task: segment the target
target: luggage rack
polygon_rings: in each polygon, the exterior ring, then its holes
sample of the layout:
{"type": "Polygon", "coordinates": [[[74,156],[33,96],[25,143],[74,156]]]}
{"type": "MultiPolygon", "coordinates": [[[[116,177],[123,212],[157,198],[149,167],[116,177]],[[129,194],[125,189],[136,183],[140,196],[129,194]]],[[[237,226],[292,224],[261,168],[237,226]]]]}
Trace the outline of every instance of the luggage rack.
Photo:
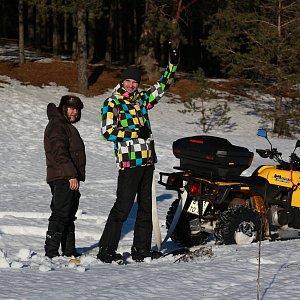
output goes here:
{"type": "Polygon", "coordinates": [[[208,199],[215,202],[222,203],[226,198],[231,191],[235,190],[244,189],[248,190],[249,188],[247,177],[244,178],[247,180],[238,180],[232,181],[216,179],[213,181],[207,178],[198,178],[192,174],[186,174],[186,172],[177,172],[171,173],[161,172],[159,173],[160,177],[158,183],[166,187],[167,190],[174,190],[178,192],[178,198],[183,192],[183,181],[188,182],[185,189],[189,191],[192,185],[199,184],[199,197],[205,196],[206,201],[208,199]],[[167,177],[166,181],[163,180],[163,177],[167,177]]]}

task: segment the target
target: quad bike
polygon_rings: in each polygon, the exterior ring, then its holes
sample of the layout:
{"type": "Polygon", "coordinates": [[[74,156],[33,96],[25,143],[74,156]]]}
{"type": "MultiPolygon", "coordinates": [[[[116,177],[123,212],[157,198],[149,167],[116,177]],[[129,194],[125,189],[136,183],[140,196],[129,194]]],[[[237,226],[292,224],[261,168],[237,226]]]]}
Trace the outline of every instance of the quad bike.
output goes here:
{"type": "Polygon", "coordinates": [[[296,143],[295,149],[289,157],[289,162],[284,161],[280,152],[272,146],[267,136],[267,130],[259,129],[257,135],[263,137],[269,142],[271,148],[265,150],[257,149],[256,152],[263,158],[269,158],[276,162],[276,165],[260,165],[249,178],[240,174],[251,165],[254,154],[244,147],[232,145],[228,140],[212,136],[197,136],[180,139],[173,143],[173,154],[180,159],[180,167],[175,167],[178,171],[171,173],[160,172],[159,184],[165,186],[167,190],[177,191],[178,197],[172,204],[167,213],[166,224],[168,231],[165,241],[170,237],[175,242],[181,245],[189,247],[205,243],[209,236],[214,236],[216,244],[247,244],[265,239],[275,239],[298,238],[300,226],[300,159],[294,151],[300,146],[300,139],[296,143]]]}

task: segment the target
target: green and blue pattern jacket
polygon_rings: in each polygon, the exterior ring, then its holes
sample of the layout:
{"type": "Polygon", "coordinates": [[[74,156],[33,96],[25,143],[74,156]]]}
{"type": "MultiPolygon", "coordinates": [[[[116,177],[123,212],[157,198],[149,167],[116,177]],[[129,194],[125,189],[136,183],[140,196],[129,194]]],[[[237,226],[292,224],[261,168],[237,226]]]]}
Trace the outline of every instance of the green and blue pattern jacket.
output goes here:
{"type": "Polygon", "coordinates": [[[102,123],[101,130],[103,136],[106,140],[114,142],[114,150],[117,164],[122,169],[130,167],[153,165],[156,161],[153,138],[148,114],[148,110],[153,108],[159,101],[174,81],[174,77],[177,66],[169,64],[159,81],[148,89],[140,92],[137,89],[133,94],[129,95],[120,83],[113,90],[112,96],[104,101],[101,111],[101,119],[102,123]],[[138,137],[139,128],[146,125],[151,133],[149,138],[145,140],[138,137]]]}

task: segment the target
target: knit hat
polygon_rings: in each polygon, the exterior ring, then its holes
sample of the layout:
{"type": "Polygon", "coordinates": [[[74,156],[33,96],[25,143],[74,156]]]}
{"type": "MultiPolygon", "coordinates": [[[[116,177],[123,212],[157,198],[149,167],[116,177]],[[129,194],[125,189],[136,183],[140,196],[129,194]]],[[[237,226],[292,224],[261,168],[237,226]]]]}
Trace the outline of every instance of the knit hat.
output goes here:
{"type": "Polygon", "coordinates": [[[83,109],[83,104],[80,98],[76,96],[70,95],[64,95],[66,96],[62,96],[59,106],[60,108],[64,106],[69,107],[73,107],[79,110],[83,109]]]}
{"type": "Polygon", "coordinates": [[[121,76],[121,81],[124,81],[126,79],[132,79],[139,83],[140,83],[141,79],[141,72],[138,68],[131,66],[130,66],[126,69],[125,69],[121,76]]]}

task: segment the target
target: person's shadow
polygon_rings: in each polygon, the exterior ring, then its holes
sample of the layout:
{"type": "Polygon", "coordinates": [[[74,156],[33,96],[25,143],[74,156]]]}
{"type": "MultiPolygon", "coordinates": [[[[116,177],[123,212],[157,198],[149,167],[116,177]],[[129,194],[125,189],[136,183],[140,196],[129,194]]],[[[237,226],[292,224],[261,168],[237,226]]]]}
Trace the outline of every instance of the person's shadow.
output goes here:
{"type": "MultiPolygon", "coordinates": [[[[120,240],[126,236],[126,235],[132,231],[134,231],[135,222],[138,208],[138,205],[135,201],[126,221],[123,224],[120,240]]],[[[94,244],[93,244],[88,247],[85,247],[77,249],[80,253],[85,253],[91,251],[99,246],[98,242],[94,244]]],[[[157,197],[157,202],[160,202],[165,201],[172,198],[174,196],[171,194],[163,194],[157,197]]],[[[167,242],[164,248],[169,245],[171,247],[173,243],[167,242]]]]}
{"type": "MultiPolygon", "coordinates": [[[[137,211],[138,206],[136,202],[135,202],[126,221],[123,224],[120,240],[130,232],[134,230],[135,221],[136,217],[137,211]]],[[[93,244],[88,247],[83,247],[76,250],[80,251],[78,252],[82,254],[93,251],[93,249],[100,247],[98,242],[94,244],[93,244]]]]}

